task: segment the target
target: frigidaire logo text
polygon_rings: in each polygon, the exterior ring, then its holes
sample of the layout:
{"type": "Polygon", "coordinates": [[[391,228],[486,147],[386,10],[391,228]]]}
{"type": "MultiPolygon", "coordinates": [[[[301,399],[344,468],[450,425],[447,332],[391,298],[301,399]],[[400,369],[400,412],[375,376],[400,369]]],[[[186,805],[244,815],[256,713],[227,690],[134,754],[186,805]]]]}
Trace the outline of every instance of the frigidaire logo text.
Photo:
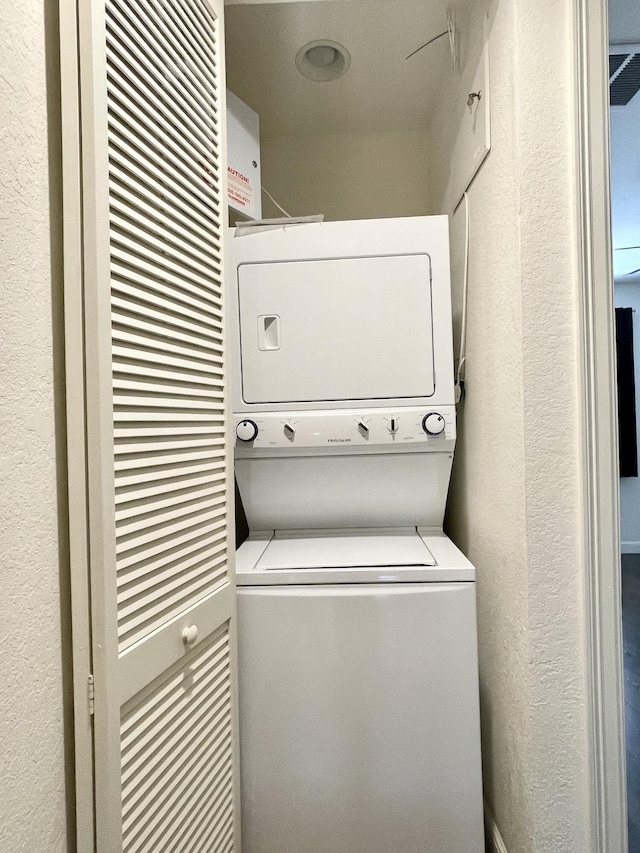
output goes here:
{"type": "Polygon", "coordinates": [[[328,443],[349,443],[351,442],[351,438],[330,438],[329,440],[328,438],[328,443]]]}

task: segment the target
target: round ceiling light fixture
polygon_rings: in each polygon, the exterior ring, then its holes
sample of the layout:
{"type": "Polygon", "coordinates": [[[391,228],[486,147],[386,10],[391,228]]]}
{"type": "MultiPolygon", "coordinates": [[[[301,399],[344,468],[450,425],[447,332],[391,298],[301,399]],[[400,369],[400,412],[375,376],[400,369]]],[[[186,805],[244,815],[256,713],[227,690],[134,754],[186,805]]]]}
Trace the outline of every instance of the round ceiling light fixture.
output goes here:
{"type": "Polygon", "coordinates": [[[328,82],[336,79],[344,75],[348,69],[351,61],[350,55],[345,47],[336,42],[328,40],[314,40],[306,44],[297,52],[295,62],[298,71],[308,79],[318,82],[328,82]]]}

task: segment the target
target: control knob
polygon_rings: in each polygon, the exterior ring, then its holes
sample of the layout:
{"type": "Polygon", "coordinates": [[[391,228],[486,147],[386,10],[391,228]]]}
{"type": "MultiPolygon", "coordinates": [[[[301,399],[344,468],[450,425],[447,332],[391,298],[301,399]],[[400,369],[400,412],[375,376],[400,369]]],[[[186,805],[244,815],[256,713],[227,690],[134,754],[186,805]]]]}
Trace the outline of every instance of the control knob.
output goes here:
{"type": "Polygon", "coordinates": [[[445,428],[445,420],[443,416],[436,412],[430,412],[424,416],[422,423],[422,427],[425,433],[432,436],[441,435],[445,428]]]}
{"type": "Polygon", "coordinates": [[[236,435],[238,439],[244,442],[251,442],[258,436],[258,425],[252,420],[246,419],[238,422],[236,429],[236,435]]]}

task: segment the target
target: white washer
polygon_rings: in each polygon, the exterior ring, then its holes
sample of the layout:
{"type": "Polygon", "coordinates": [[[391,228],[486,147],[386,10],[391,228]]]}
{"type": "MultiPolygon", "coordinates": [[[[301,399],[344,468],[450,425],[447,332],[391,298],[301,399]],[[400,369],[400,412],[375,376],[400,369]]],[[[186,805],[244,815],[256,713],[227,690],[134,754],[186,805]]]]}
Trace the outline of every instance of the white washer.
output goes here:
{"type": "Polygon", "coordinates": [[[474,568],[444,534],[436,531],[392,530],[254,534],[237,552],[243,853],[479,853],[484,850],[475,619],[474,568]]]}

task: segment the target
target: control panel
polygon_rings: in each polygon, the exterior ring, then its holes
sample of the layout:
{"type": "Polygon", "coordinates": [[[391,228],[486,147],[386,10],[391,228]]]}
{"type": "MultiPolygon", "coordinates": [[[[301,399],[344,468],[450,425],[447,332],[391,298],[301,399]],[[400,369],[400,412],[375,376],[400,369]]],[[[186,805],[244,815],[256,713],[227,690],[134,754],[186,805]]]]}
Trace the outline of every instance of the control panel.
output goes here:
{"type": "Polygon", "coordinates": [[[455,406],[446,406],[434,409],[411,407],[388,410],[383,409],[297,412],[253,414],[251,418],[235,416],[236,445],[255,448],[322,447],[425,444],[431,443],[433,450],[445,442],[455,440],[455,406]]]}

